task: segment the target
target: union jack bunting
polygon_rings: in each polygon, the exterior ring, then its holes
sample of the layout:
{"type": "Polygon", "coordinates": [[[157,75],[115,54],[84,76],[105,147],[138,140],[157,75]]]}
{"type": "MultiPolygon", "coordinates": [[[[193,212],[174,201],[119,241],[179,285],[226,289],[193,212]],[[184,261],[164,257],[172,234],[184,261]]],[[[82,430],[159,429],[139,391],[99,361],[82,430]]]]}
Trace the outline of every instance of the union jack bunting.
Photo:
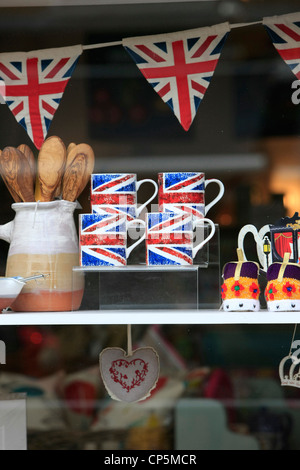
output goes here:
{"type": "Polygon", "coordinates": [[[186,132],[190,127],[210,82],[219,59],[221,51],[230,29],[229,23],[223,23],[218,25],[173,33],[123,39],[122,44],[133,59],[143,75],[162,99],[172,110],[186,132]]]}
{"type": "Polygon", "coordinates": [[[299,80],[300,78],[300,13],[293,13],[285,15],[269,17],[263,19],[263,24],[269,35],[274,46],[282,58],[299,80]]]}
{"type": "Polygon", "coordinates": [[[80,256],[80,266],[119,266],[126,265],[126,217],[122,218],[110,215],[90,214],[79,214],[79,234],[80,256]]]}
{"type": "Polygon", "coordinates": [[[116,215],[126,215],[128,220],[133,220],[136,216],[136,204],[137,200],[136,191],[136,174],[93,174],[91,177],[91,202],[92,212],[101,214],[108,213],[116,215]]]}
{"type": "Polygon", "coordinates": [[[148,213],[147,218],[146,256],[146,265],[189,265],[193,264],[193,255],[192,251],[193,243],[193,226],[191,216],[187,214],[178,215],[173,213],[148,213]]]}
{"type": "Polygon", "coordinates": [[[186,212],[196,218],[200,219],[204,217],[205,207],[204,197],[205,187],[205,178],[204,173],[188,172],[173,172],[169,173],[160,173],[158,176],[159,192],[158,190],[159,207],[159,211],[164,212],[172,212],[179,213],[186,212]]]}
{"type": "Polygon", "coordinates": [[[23,52],[0,54],[0,78],[2,85],[0,91],[4,100],[20,125],[24,128],[36,147],[39,149],[44,141],[55,113],[60,103],[66,86],[73,72],[79,58],[82,52],[82,45],[68,47],[33,51],[27,53],[23,52]]]}

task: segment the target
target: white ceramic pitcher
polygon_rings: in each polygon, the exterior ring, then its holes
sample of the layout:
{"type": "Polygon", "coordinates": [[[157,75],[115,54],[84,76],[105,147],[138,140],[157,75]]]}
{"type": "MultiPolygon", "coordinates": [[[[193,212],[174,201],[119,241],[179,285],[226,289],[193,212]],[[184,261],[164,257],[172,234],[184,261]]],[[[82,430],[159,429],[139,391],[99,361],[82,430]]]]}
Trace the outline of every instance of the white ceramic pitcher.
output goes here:
{"type": "Polygon", "coordinates": [[[39,274],[45,274],[42,278],[33,280],[27,283],[20,294],[12,305],[13,311],[62,311],[75,310],[79,308],[82,300],[84,285],[84,279],[81,273],[72,273],[73,266],[79,266],[79,251],[78,238],[73,215],[77,203],[63,200],[56,200],[49,202],[12,203],[12,208],[15,212],[15,218],[10,222],[0,227],[0,237],[10,244],[8,252],[6,268],[6,277],[13,277],[18,276],[27,277],[39,274]]]}
{"type": "Polygon", "coordinates": [[[259,231],[255,226],[251,224],[246,224],[240,231],[238,237],[238,248],[242,249],[244,255],[244,259],[247,260],[244,247],[245,238],[248,233],[252,233],[253,236],[256,243],[256,249],[259,262],[263,270],[267,272],[268,265],[272,264],[272,255],[271,244],[270,247],[270,252],[267,259],[265,252],[263,247],[265,242],[266,236],[268,239],[269,244],[270,242],[269,238],[267,235],[270,231],[270,225],[264,225],[259,231]]]}

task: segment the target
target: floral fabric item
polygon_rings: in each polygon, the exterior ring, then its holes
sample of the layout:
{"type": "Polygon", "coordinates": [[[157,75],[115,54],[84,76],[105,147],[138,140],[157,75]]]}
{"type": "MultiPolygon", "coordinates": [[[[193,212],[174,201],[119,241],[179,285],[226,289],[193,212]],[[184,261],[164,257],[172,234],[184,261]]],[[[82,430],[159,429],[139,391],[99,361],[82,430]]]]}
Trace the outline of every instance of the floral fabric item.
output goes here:
{"type": "Polygon", "coordinates": [[[258,280],[259,272],[259,267],[257,263],[249,261],[245,261],[242,251],[238,248],[237,252],[238,256],[238,262],[230,262],[225,265],[223,271],[223,283],[221,287],[221,296],[223,303],[223,309],[227,311],[258,311],[260,308],[260,301],[259,297],[261,292],[258,280]]]}
{"type": "Polygon", "coordinates": [[[282,282],[275,280],[268,282],[265,292],[266,300],[269,301],[287,299],[300,299],[300,282],[295,279],[284,278],[284,281],[282,282]]]}
{"type": "Polygon", "coordinates": [[[267,284],[265,290],[265,296],[267,303],[267,307],[269,311],[300,311],[300,265],[295,263],[289,263],[289,254],[286,254],[282,263],[274,263],[268,268],[267,275],[267,284]]]}
{"type": "Polygon", "coordinates": [[[244,277],[240,277],[238,281],[233,278],[229,278],[222,284],[221,289],[221,293],[222,299],[244,298],[249,299],[259,299],[260,289],[259,285],[257,281],[250,278],[244,277]]]}

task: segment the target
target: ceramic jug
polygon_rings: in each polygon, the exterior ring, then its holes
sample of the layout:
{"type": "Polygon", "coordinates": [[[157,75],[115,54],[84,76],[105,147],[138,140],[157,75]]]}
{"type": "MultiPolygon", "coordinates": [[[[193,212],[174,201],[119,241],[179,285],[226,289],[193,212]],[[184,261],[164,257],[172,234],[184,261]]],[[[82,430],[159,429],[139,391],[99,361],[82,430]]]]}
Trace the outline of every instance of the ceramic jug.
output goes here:
{"type": "MultiPolygon", "coordinates": [[[[268,266],[272,263],[272,252],[270,243],[269,239],[267,235],[270,230],[270,225],[265,225],[259,230],[253,225],[247,223],[240,231],[238,237],[238,248],[242,249],[244,255],[244,259],[247,260],[247,259],[244,247],[245,238],[248,233],[252,233],[256,244],[256,249],[258,260],[263,270],[267,271],[268,266]],[[269,245],[270,250],[268,254],[264,252],[264,244],[267,242],[269,245]]],[[[256,261],[251,259],[250,261],[256,261]]]]}
{"type": "Polygon", "coordinates": [[[25,202],[12,204],[12,208],[15,212],[15,216],[12,221],[0,227],[0,237],[10,244],[7,257],[6,270],[6,276],[11,277],[19,276],[26,277],[44,273],[44,277],[33,280],[25,285],[20,294],[12,305],[13,311],[33,312],[78,310],[82,300],[84,285],[84,279],[82,273],[73,273],[72,268],[79,265],[79,251],[78,238],[73,215],[78,203],[62,200],[56,200],[49,202],[25,202]]]}

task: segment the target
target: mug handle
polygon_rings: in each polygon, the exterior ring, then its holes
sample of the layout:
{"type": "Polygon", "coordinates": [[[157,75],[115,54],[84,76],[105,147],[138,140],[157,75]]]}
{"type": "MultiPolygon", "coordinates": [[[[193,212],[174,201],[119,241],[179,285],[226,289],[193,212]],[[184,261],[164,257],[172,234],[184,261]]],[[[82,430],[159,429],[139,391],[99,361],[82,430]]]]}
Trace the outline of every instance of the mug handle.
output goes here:
{"type": "Polygon", "coordinates": [[[141,224],[144,228],[145,229],[144,233],[141,238],[140,238],[128,248],[126,248],[126,258],[128,258],[133,250],[135,248],[145,239],[146,235],[146,226],[145,221],[144,221],[141,219],[133,219],[135,220],[128,221],[127,224],[127,230],[133,224],[137,224],[135,223],[141,224]]]}
{"type": "Polygon", "coordinates": [[[149,182],[153,184],[155,188],[153,195],[143,204],[139,207],[137,209],[137,216],[139,216],[142,211],[156,196],[158,192],[158,186],[156,182],[154,180],[150,179],[142,179],[144,180],[137,181],[136,184],[137,191],[139,190],[140,186],[144,183],[149,182]]]}
{"type": "Polygon", "coordinates": [[[215,225],[210,219],[206,218],[202,218],[201,220],[197,221],[195,225],[197,231],[197,226],[202,225],[202,222],[206,222],[210,225],[211,229],[211,230],[208,236],[197,245],[194,247],[193,248],[193,258],[194,258],[199,250],[214,236],[215,232],[215,225]]]}
{"type": "Polygon", "coordinates": [[[261,241],[259,237],[259,234],[257,229],[254,225],[250,224],[247,224],[240,229],[238,236],[238,248],[242,250],[244,257],[245,261],[247,261],[247,257],[246,256],[244,246],[244,241],[245,237],[248,233],[252,233],[253,236],[256,244],[259,245],[261,241]]]}
{"type": "Polygon", "coordinates": [[[238,246],[242,251],[246,262],[247,260],[244,247],[244,239],[247,233],[252,233],[256,244],[256,249],[258,258],[261,265],[264,270],[266,270],[266,262],[262,246],[264,237],[270,230],[269,224],[264,226],[258,231],[256,227],[252,224],[248,224],[242,227],[238,235],[238,246]]]}
{"type": "Polygon", "coordinates": [[[211,207],[217,203],[223,196],[225,191],[224,185],[220,180],[216,179],[207,179],[209,180],[205,180],[205,190],[209,183],[217,183],[217,184],[219,187],[219,192],[217,196],[208,204],[206,205],[205,203],[205,215],[207,214],[211,207]]]}

